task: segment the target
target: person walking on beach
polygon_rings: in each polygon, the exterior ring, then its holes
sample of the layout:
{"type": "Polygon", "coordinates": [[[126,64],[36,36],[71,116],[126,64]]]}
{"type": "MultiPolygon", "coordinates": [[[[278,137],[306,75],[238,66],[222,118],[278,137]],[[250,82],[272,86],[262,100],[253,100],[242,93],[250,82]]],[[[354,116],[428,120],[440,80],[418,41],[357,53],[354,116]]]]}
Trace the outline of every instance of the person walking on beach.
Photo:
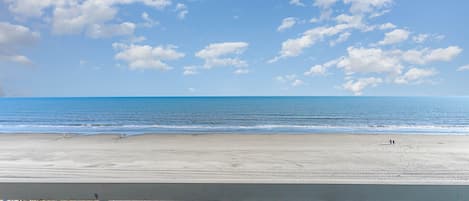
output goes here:
{"type": "Polygon", "coordinates": [[[394,144],[393,143],[392,139],[390,139],[389,142],[390,145],[394,144]]]}
{"type": "Polygon", "coordinates": [[[395,141],[393,139],[392,142],[393,146],[395,143],[395,141]]]}

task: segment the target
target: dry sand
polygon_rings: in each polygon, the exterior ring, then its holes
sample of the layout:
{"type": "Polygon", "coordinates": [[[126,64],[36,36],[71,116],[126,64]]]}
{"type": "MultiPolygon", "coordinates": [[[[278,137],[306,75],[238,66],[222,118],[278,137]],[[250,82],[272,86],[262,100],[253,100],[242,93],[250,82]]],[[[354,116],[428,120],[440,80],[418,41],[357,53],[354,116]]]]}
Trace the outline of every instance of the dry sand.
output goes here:
{"type": "Polygon", "coordinates": [[[469,184],[469,136],[403,135],[353,135],[331,134],[291,135],[236,135],[232,134],[208,135],[143,135],[124,137],[117,135],[89,135],[27,134],[1,134],[0,139],[0,181],[5,182],[120,183],[252,183],[319,184],[469,184]],[[389,145],[389,138],[396,140],[396,145],[389,145]]]}

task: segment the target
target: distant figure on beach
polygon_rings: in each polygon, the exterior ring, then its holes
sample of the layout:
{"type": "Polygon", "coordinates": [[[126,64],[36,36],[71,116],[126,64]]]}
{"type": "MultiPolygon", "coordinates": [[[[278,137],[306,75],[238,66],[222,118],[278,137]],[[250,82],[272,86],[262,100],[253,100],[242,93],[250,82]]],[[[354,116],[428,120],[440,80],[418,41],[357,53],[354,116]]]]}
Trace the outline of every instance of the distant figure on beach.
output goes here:
{"type": "Polygon", "coordinates": [[[392,144],[395,144],[395,142],[396,141],[392,140],[392,144]]]}
{"type": "Polygon", "coordinates": [[[389,144],[393,144],[393,140],[391,138],[389,141],[389,144]]]}

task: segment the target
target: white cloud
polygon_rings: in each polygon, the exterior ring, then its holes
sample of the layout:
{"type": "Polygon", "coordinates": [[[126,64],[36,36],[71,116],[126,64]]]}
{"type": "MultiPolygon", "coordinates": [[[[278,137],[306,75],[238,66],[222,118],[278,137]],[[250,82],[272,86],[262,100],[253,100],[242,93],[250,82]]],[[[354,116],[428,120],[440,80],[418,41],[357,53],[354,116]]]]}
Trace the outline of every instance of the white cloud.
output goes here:
{"type": "Polygon", "coordinates": [[[457,56],[462,52],[461,48],[457,46],[450,46],[446,48],[430,49],[415,50],[401,51],[396,51],[396,53],[398,53],[402,55],[402,59],[407,62],[414,64],[424,64],[432,62],[441,61],[446,61],[446,62],[450,61],[457,56]]]}
{"type": "Polygon", "coordinates": [[[350,12],[353,13],[370,13],[375,12],[380,9],[386,8],[392,4],[393,0],[344,0],[345,5],[346,4],[351,4],[350,8],[350,12]]]}
{"type": "Polygon", "coordinates": [[[445,35],[439,34],[435,35],[434,36],[435,40],[439,40],[438,41],[445,39],[445,35]]]}
{"type": "Polygon", "coordinates": [[[384,9],[386,10],[381,10],[371,13],[369,16],[370,19],[373,18],[379,17],[385,14],[390,12],[392,10],[390,9],[384,9]]]}
{"type": "Polygon", "coordinates": [[[39,40],[40,34],[37,32],[32,31],[27,27],[19,25],[15,25],[7,22],[0,22],[0,61],[14,62],[22,64],[30,64],[32,63],[26,56],[17,54],[17,51],[22,48],[26,47],[31,46],[38,40],[39,40]]]}
{"type": "Polygon", "coordinates": [[[24,65],[31,65],[32,63],[29,58],[25,57],[27,56],[19,55],[1,55],[0,53],[0,61],[11,62],[18,63],[24,65]]]}
{"type": "Polygon", "coordinates": [[[300,1],[302,0],[290,0],[289,3],[289,4],[299,6],[305,6],[305,4],[300,1]]]}
{"type": "Polygon", "coordinates": [[[294,87],[299,86],[304,84],[304,82],[302,80],[298,79],[296,74],[291,74],[282,76],[277,76],[276,75],[275,80],[282,83],[290,83],[288,84],[294,87]]]}
{"type": "MultiPolygon", "coordinates": [[[[303,74],[307,76],[318,75],[323,75],[327,73],[327,69],[333,66],[344,70],[347,76],[355,74],[366,74],[385,75],[387,81],[393,82],[397,84],[418,84],[424,82],[426,78],[436,75],[438,72],[433,69],[426,69],[413,67],[403,73],[406,67],[410,65],[423,65],[433,62],[442,61],[449,62],[462,52],[461,48],[457,46],[450,46],[446,48],[413,50],[384,50],[379,48],[347,47],[347,55],[343,56],[320,65],[315,65],[303,74]]],[[[357,95],[361,94],[364,88],[378,84],[382,82],[382,78],[371,79],[367,79],[350,80],[342,86],[343,88],[353,92],[357,95]]],[[[458,71],[469,70],[469,66],[459,67],[458,71]]]]}
{"type": "Polygon", "coordinates": [[[336,67],[344,69],[347,74],[362,73],[386,73],[392,75],[397,75],[401,74],[405,63],[421,65],[439,61],[450,61],[462,52],[462,49],[456,46],[451,46],[446,48],[415,50],[409,50],[405,51],[399,50],[390,50],[388,51],[377,48],[350,47],[347,49],[348,55],[340,58],[336,67]]]}
{"type": "Polygon", "coordinates": [[[326,37],[336,35],[350,27],[344,24],[340,24],[332,27],[319,27],[308,30],[303,33],[301,37],[287,40],[282,43],[282,47],[280,51],[278,56],[270,60],[269,63],[275,62],[279,59],[289,57],[294,57],[300,55],[303,51],[303,49],[310,47],[319,41],[324,39],[326,37]]]}
{"type": "Polygon", "coordinates": [[[424,43],[429,37],[429,35],[427,34],[419,34],[416,36],[412,37],[412,40],[417,43],[424,43]]]}
{"type": "Polygon", "coordinates": [[[460,47],[456,46],[451,46],[447,48],[440,48],[432,50],[426,55],[425,56],[425,60],[429,62],[436,61],[451,61],[451,60],[462,52],[462,50],[460,47]]]}
{"type": "Polygon", "coordinates": [[[313,18],[309,21],[312,23],[314,23],[330,19],[333,13],[333,10],[330,8],[339,0],[315,0],[313,4],[315,6],[320,8],[321,9],[321,13],[319,18],[313,18]]]}
{"type": "Polygon", "coordinates": [[[296,18],[292,17],[288,17],[283,19],[281,24],[277,29],[277,31],[283,31],[290,28],[294,26],[297,22],[296,18]]]}
{"type": "Polygon", "coordinates": [[[330,41],[329,44],[330,46],[334,46],[340,43],[342,43],[348,40],[348,39],[351,35],[351,33],[349,32],[345,32],[341,34],[340,34],[338,38],[335,40],[330,41]]]}
{"type": "Polygon", "coordinates": [[[236,69],[233,73],[237,75],[246,74],[248,74],[250,71],[248,69],[242,68],[238,68],[240,69],[236,69]]]}
{"type": "Polygon", "coordinates": [[[327,73],[327,69],[335,65],[340,61],[338,60],[332,60],[330,61],[325,63],[321,65],[316,65],[312,66],[309,70],[304,73],[305,76],[321,75],[325,75],[327,73]]]}
{"type": "Polygon", "coordinates": [[[412,82],[417,83],[421,83],[423,79],[428,77],[436,75],[438,73],[433,69],[425,69],[415,68],[411,68],[403,75],[398,77],[395,79],[395,83],[400,84],[407,84],[412,82]]]}
{"type": "Polygon", "coordinates": [[[299,79],[295,79],[291,84],[294,88],[295,87],[303,85],[305,83],[303,81],[299,79]]]}
{"type": "Polygon", "coordinates": [[[459,71],[469,71],[469,63],[468,65],[461,66],[456,70],[459,71]]]}
{"type": "MultiPolygon", "coordinates": [[[[323,26],[310,29],[304,32],[300,37],[286,40],[282,43],[281,48],[277,56],[267,62],[272,63],[278,61],[279,59],[298,56],[302,53],[304,49],[312,46],[318,42],[330,37],[340,34],[350,29],[357,29],[365,31],[372,29],[373,28],[363,23],[361,16],[351,16],[343,14],[336,17],[337,24],[333,26],[323,26]]],[[[342,39],[348,38],[348,34],[342,35],[342,39]]]]}
{"type": "Polygon", "coordinates": [[[135,28],[135,24],[128,22],[118,23],[114,22],[118,11],[117,5],[139,3],[159,9],[163,9],[171,4],[171,0],[110,0],[104,1],[86,0],[82,1],[70,0],[43,0],[39,1],[33,0],[7,0],[8,7],[10,11],[17,16],[22,17],[34,17],[44,19],[51,19],[53,33],[58,34],[75,34],[84,33],[89,36],[95,38],[102,37],[106,37],[118,35],[129,35],[133,34],[135,28]],[[45,14],[46,9],[51,9],[51,16],[45,14]]]}
{"type": "Polygon", "coordinates": [[[122,34],[133,34],[135,26],[131,23],[124,25],[126,27],[120,27],[115,24],[109,24],[108,22],[114,19],[118,11],[111,3],[102,1],[86,1],[81,4],[55,7],[52,22],[53,33],[58,34],[76,34],[84,31],[87,35],[94,38],[111,36],[112,35],[116,35],[111,31],[114,29],[123,29],[122,34]],[[105,30],[101,32],[100,30],[105,30]]]}
{"type": "Polygon", "coordinates": [[[280,82],[286,82],[291,81],[296,79],[297,75],[295,74],[291,74],[287,75],[281,76],[276,76],[275,79],[280,82]]]}
{"type": "Polygon", "coordinates": [[[181,19],[185,19],[185,18],[188,13],[188,9],[186,5],[182,3],[178,3],[176,6],[175,11],[178,12],[178,18],[181,19]]]}
{"type": "Polygon", "coordinates": [[[144,12],[141,15],[141,17],[144,21],[143,26],[149,28],[153,27],[154,26],[159,24],[159,22],[155,20],[152,19],[148,13],[144,12]]]}
{"type": "Polygon", "coordinates": [[[198,74],[198,67],[196,66],[186,66],[182,69],[184,69],[183,74],[183,75],[188,76],[198,74]]]}
{"type": "Polygon", "coordinates": [[[322,75],[326,74],[326,67],[325,67],[322,65],[315,65],[311,67],[308,71],[303,74],[307,76],[318,75],[322,75]]]}
{"type": "Polygon", "coordinates": [[[337,2],[339,0],[315,0],[313,4],[315,6],[320,8],[325,9],[329,8],[337,2]]]}
{"type": "Polygon", "coordinates": [[[128,67],[133,70],[157,69],[160,70],[168,70],[172,68],[165,63],[167,61],[180,59],[180,58],[184,57],[184,54],[176,51],[177,47],[172,45],[162,46],[157,46],[153,47],[148,45],[133,45],[135,44],[128,45],[120,43],[114,43],[113,45],[114,49],[121,51],[115,55],[115,59],[124,61],[128,63],[128,67]]]}
{"type": "Polygon", "coordinates": [[[371,31],[375,29],[375,26],[370,26],[365,23],[363,19],[363,16],[359,15],[352,15],[340,14],[342,15],[338,15],[335,19],[337,21],[338,25],[335,26],[344,26],[348,29],[357,29],[363,31],[361,32],[366,32],[371,31]]]}
{"type": "Polygon", "coordinates": [[[215,67],[222,66],[247,67],[247,62],[236,57],[238,55],[242,54],[247,48],[249,44],[245,42],[224,42],[222,43],[216,43],[210,44],[203,49],[197,52],[195,56],[205,60],[204,67],[208,69],[215,67]]]}
{"type": "Polygon", "coordinates": [[[368,87],[375,87],[379,84],[383,82],[384,81],[380,78],[370,77],[366,78],[361,78],[357,80],[349,80],[344,84],[342,85],[343,89],[350,91],[355,95],[360,96],[358,95],[362,95],[364,89],[368,87]]]}
{"type": "Polygon", "coordinates": [[[381,73],[400,74],[403,67],[400,62],[400,58],[378,48],[360,48],[350,47],[347,49],[348,55],[338,62],[337,67],[342,68],[346,71],[347,74],[360,73],[381,73]]]}
{"type": "Polygon", "coordinates": [[[406,30],[400,29],[396,29],[392,31],[385,34],[385,36],[383,40],[378,42],[378,45],[387,45],[399,43],[404,41],[407,40],[410,34],[410,32],[406,30]]]}
{"type": "Polygon", "coordinates": [[[395,29],[397,26],[393,24],[388,22],[389,23],[381,24],[379,27],[379,29],[382,30],[395,29]]]}
{"type": "Polygon", "coordinates": [[[13,47],[29,46],[38,40],[40,36],[41,35],[37,32],[32,31],[27,27],[19,25],[15,25],[7,22],[0,22],[0,46],[15,46],[13,47]]]}
{"type": "Polygon", "coordinates": [[[86,34],[92,38],[101,38],[114,36],[125,35],[131,35],[133,34],[136,27],[137,26],[133,23],[129,22],[123,22],[125,23],[118,24],[106,25],[94,24],[89,27],[86,34]]]}
{"type": "Polygon", "coordinates": [[[53,5],[62,5],[66,3],[68,1],[52,0],[5,0],[5,1],[8,5],[8,7],[9,11],[19,16],[20,17],[40,17],[43,15],[43,11],[44,9],[53,5]]]}
{"type": "Polygon", "coordinates": [[[192,93],[196,91],[196,89],[191,87],[192,88],[188,88],[188,91],[192,93]]]}

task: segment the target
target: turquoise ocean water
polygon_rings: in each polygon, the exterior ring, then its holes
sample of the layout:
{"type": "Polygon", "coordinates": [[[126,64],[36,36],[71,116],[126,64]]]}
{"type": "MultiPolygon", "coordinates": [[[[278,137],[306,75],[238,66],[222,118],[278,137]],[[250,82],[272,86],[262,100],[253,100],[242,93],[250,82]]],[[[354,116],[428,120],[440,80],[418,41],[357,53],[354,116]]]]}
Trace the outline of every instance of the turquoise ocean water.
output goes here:
{"type": "Polygon", "coordinates": [[[469,97],[115,97],[111,98],[0,98],[0,133],[79,133],[86,134],[109,133],[134,134],[151,133],[308,133],[383,133],[426,134],[469,134],[469,97]]]}

